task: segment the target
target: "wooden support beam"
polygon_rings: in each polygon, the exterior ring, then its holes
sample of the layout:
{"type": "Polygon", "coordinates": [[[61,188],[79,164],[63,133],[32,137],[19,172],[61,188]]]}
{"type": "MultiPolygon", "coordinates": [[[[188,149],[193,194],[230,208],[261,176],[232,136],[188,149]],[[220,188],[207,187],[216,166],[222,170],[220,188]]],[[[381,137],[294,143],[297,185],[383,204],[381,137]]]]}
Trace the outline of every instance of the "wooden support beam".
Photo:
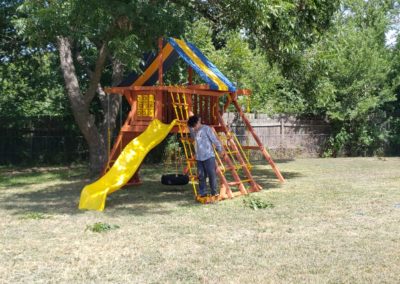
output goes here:
{"type": "Polygon", "coordinates": [[[231,103],[232,99],[231,101],[231,96],[227,96],[226,101],[223,108],[223,112],[224,114],[231,103]]]}
{"type": "MultiPolygon", "coordinates": [[[[218,163],[217,166],[217,175],[219,176],[221,184],[220,193],[219,193],[222,198],[225,198],[226,195],[228,198],[232,198],[233,196],[232,192],[228,183],[223,173],[218,165],[218,163]]],[[[216,160],[216,164],[217,162],[216,160]]]]}
{"type": "Polygon", "coordinates": [[[193,107],[192,94],[188,94],[186,95],[186,99],[188,106],[188,111],[189,117],[194,115],[193,111],[193,107]]]}
{"type": "Polygon", "coordinates": [[[207,84],[196,84],[194,85],[189,85],[185,86],[186,88],[193,89],[208,90],[210,90],[210,86],[207,84]]]}
{"type": "Polygon", "coordinates": [[[259,150],[259,146],[243,146],[242,144],[242,148],[245,150],[259,150]]]}
{"type": "Polygon", "coordinates": [[[193,71],[192,67],[188,66],[188,83],[189,85],[193,85],[193,71]]]}
{"type": "MultiPolygon", "coordinates": [[[[230,155],[224,155],[223,159],[228,166],[234,179],[238,186],[239,190],[241,193],[242,194],[247,194],[247,190],[246,189],[241,181],[240,177],[235,168],[235,166],[229,156],[230,155]]],[[[227,184],[226,180],[225,178],[226,185],[224,182],[224,185],[228,188],[230,188],[228,182],[227,184]]],[[[214,129],[214,132],[217,138],[218,139],[220,140],[217,134],[214,129]]],[[[223,141],[220,141],[221,145],[225,145],[221,142],[223,141]]]]}
{"type": "Polygon", "coordinates": [[[153,93],[160,90],[170,92],[178,93],[193,94],[209,96],[213,96],[220,97],[230,92],[225,91],[221,91],[215,90],[190,88],[186,86],[129,86],[125,87],[117,87],[105,88],[105,92],[108,94],[112,93],[115,94],[119,94],[123,95],[124,91],[129,90],[139,93],[146,94],[153,93]]]}
{"type": "Polygon", "coordinates": [[[198,100],[199,106],[199,111],[198,115],[202,118],[203,118],[203,96],[199,96],[198,100]]]}
{"type": "Polygon", "coordinates": [[[158,63],[158,82],[159,86],[162,86],[163,84],[163,58],[162,54],[163,44],[163,39],[161,36],[158,41],[159,56],[158,57],[159,62],[158,63]]]}
{"type": "Polygon", "coordinates": [[[199,98],[196,94],[194,97],[194,101],[193,110],[194,114],[195,114],[197,115],[199,110],[198,109],[198,100],[199,98]]]}
{"type": "Polygon", "coordinates": [[[247,118],[240,107],[235,97],[234,99],[233,97],[232,101],[236,109],[245,123],[247,128],[251,133],[255,140],[258,145],[259,150],[260,150],[265,158],[271,166],[275,174],[279,180],[279,181],[283,182],[285,181],[280,171],[263,145],[260,139],[256,133],[255,133],[254,129],[251,125],[250,121],[247,118]]]}
{"type": "Polygon", "coordinates": [[[235,94],[238,95],[250,96],[252,93],[252,91],[248,89],[240,89],[236,90],[235,94]]]}
{"type": "Polygon", "coordinates": [[[255,182],[253,177],[248,167],[239,150],[239,149],[234,140],[231,136],[231,132],[228,128],[223,120],[222,116],[219,113],[217,114],[219,122],[227,136],[228,142],[231,146],[233,149],[233,151],[237,152],[236,157],[241,165],[244,172],[249,180],[252,189],[258,191],[256,190],[260,190],[255,182]]]}

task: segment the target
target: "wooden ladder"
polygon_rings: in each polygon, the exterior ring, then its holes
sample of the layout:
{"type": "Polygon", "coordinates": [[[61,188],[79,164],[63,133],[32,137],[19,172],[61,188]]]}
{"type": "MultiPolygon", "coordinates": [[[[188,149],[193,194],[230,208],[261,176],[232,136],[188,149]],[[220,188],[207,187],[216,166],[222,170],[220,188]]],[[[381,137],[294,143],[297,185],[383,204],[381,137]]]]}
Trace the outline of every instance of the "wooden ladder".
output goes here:
{"type": "Polygon", "coordinates": [[[217,114],[220,125],[222,127],[224,135],[218,135],[213,127],[213,130],[220,141],[226,153],[222,158],[214,147],[217,173],[221,183],[220,194],[218,198],[212,196],[200,197],[197,190],[198,182],[196,161],[194,147],[194,140],[190,138],[189,132],[187,130],[187,121],[189,117],[189,105],[185,94],[175,93],[171,93],[172,103],[178,123],[180,136],[180,140],[183,146],[186,160],[186,171],[191,182],[196,200],[202,203],[208,203],[249,193],[250,192],[258,191],[262,188],[255,182],[251,172],[251,166],[239,142],[234,134],[229,129],[224,122],[220,114],[217,114]],[[225,174],[228,170],[231,174],[234,181],[227,181],[225,174]],[[246,177],[245,179],[242,179],[237,171],[242,170],[246,177]],[[233,193],[231,187],[237,187],[239,191],[233,193]],[[249,182],[250,188],[248,189],[243,185],[249,182]]]}

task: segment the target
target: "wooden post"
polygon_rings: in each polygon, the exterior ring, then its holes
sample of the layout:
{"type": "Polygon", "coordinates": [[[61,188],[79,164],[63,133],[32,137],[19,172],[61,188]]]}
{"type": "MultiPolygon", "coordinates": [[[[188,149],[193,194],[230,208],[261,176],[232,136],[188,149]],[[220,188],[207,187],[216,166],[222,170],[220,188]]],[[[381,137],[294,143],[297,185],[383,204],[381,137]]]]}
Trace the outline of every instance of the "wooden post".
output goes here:
{"type": "Polygon", "coordinates": [[[199,102],[199,115],[201,118],[202,124],[204,119],[203,116],[203,108],[204,96],[199,96],[198,100],[199,102]]]}
{"type": "Polygon", "coordinates": [[[161,36],[158,41],[159,57],[158,74],[158,78],[159,86],[163,86],[163,59],[162,55],[163,43],[163,39],[161,36]]]}
{"type": "Polygon", "coordinates": [[[192,94],[185,94],[187,103],[188,105],[188,111],[189,117],[194,115],[193,108],[192,94]]]}
{"type": "Polygon", "coordinates": [[[188,70],[188,83],[189,85],[193,85],[193,70],[189,65],[188,70]]]}
{"type": "Polygon", "coordinates": [[[281,115],[280,118],[280,146],[282,150],[284,147],[284,142],[285,134],[284,123],[281,115]]]}
{"type": "Polygon", "coordinates": [[[198,103],[199,99],[197,94],[195,94],[194,97],[194,101],[192,109],[194,113],[194,114],[198,115],[198,103]]]}
{"type": "Polygon", "coordinates": [[[221,199],[232,198],[233,198],[233,194],[228,183],[217,162],[216,163],[216,167],[217,175],[219,176],[221,184],[220,193],[221,199]]]}
{"type": "MultiPolygon", "coordinates": [[[[163,112],[162,111],[163,100],[162,102],[163,96],[163,91],[161,90],[157,90],[155,96],[155,110],[154,117],[162,121],[163,121],[162,116],[163,112]]],[[[159,86],[163,86],[163,59],[162,55],[163,45],[163,39],[161,36],[158,41],[159,54],[158,71],[158,80],[159,86]]]]}

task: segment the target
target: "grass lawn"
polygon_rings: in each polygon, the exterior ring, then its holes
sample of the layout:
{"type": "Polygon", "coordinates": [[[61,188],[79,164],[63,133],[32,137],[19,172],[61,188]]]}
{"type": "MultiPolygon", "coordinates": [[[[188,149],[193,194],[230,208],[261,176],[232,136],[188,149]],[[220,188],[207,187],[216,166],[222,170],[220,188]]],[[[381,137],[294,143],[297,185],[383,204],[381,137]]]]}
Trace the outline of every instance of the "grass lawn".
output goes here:
{"type": "Polygon", "coordinates": [[[85,167],[20,169],[0,167],[0,283],[34,282],[55,283],[133,283],[333,283],[400,283],[400,158],[343,158],[339,159],[302,159],[277,163],[288,181],[281,185],[275,180],[268,166],[260,165],[255,166],[255,175],[265,190],[251,195],[275,205],[271,208],[254,210],[244,206],[243,197],[210,205],[195,204],[190,187],[167,187],[159,184],[161,166],[145,166],[141,172],[145,183],[138,187],[130,187],[109,196],[104,213],[79,211],[77,207],[81,190],[85,183],[85,167]],[[94,232],[89,228],[98,222],[106,223],[105,232],[94,232]]]}

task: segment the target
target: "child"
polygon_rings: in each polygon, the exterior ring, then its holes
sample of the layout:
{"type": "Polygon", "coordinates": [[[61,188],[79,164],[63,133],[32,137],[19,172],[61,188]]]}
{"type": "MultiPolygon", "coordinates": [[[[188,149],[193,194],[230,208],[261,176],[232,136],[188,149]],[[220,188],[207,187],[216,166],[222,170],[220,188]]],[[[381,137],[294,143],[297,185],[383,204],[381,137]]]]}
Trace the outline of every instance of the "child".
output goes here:
{"type": "Polygon", "coordinates": [[[206,179],[208,175],[211,191],[211,195],[218,196],[217,188],[216,165],[215,160],[215,156],[212,145],[213,143],[217,150],[220,155],[224,155],[224,153],[221,144],[210,127],[206,125],[202,125],[200,117],[195,115],[188,118],[188,124],[190,131],[191,137],[195,140],[196,144],[196,150],[195,148],[199,180],[199,193],[200,197],[206,197],[206,179]]]}

